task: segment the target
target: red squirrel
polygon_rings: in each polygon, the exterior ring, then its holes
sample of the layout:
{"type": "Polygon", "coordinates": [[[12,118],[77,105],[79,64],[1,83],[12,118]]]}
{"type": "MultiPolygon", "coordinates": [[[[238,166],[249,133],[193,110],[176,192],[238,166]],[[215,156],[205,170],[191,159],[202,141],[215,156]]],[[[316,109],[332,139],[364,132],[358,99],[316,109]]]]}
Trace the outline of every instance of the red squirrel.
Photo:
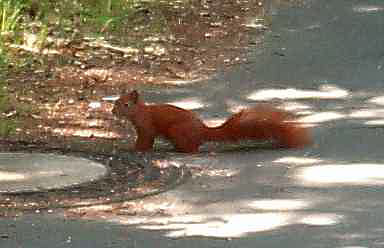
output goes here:
{"type": "Polygon", "coordinates": [[[143,152],[151,150],[153,146],[155,137],[161,136],[172,142],[178,151],[189,153],[195,153],[199,151],[199,147],[205,142],[213,141],[232,142],[243,140],[270,140],[275,141],[278,146],[289,148],[299,148],[311,143],[311,138],[308,129],[293,121],[295,117],[292,113],[280,110],[270,105],[262,104],[256,106],[242,111],[233,115],[229,118],[221,125],[217,127],[207,127],[197,116],[194,112],[167,104],[157,104],[149,105],[142,101],[137,91],[135,90],[123,95],[115,102],[112,113],[118,117],[126,118],[131,121],[137,132],[137,137],[135,149],[143,152]]]}

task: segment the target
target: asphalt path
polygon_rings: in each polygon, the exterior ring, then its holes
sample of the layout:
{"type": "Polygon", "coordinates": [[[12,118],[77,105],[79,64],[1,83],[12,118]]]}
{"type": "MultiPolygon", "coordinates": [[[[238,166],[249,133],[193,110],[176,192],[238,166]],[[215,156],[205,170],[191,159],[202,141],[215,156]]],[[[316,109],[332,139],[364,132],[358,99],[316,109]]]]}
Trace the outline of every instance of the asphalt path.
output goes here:
{"type": "Polygon", "coordinates": [[[382,1],[333,0],[329,1],[308,0],[299,6],[289,6],[271,7],[271,29],[267,34],[261,48],[249,49],[248,63],[235,67],[231,71],[220,73],[209,81],[158,91],[145,91],[145,98],[155,102],[170,102],[195,109],[207,120],[224,118],[241,107],[248,106],[260,101],[272,101],[299,114],[302,121],[313,127],[314,145],[300,150],[275,150],[264,148],[250,148],[218,147],[215,153],[204,152],[194,155],[170,154],[170,160],[185,163],[194,173],[193,178],[178,188],[143,201],[146,208],[155,208],[157,214],[140,214],[132,216],[109,215],[105,218],[83,219],[78,218],[68,219],[54,213],[30,214],[9,218],[4,217],[0,223],[0,247],[243,247],[384,247],[384,154],[383,150],[384,100],[384,35],[384,5],[382,1]]]}

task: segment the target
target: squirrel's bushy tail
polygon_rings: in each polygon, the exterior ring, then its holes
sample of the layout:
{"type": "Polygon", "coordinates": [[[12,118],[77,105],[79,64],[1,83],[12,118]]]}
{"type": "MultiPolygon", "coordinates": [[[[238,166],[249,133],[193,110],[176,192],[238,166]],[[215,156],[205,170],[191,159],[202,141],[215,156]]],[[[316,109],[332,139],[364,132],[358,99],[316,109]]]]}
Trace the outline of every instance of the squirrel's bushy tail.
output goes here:
{"type": "Polygon", "coordinates": [[[234,115],[221,125],[217,127],[206,127],[203,131],[202,136],[204,137],[204,141],[214,141],[235,142],[241,140],[269,140],[273,141],[280,146],[288,148],[299,148],[308,145],[312,142],[312,139],[308,128],[304,127],[299,123],[293,121],[292,115],[283,111],[272,109],[260,108],[262,109],[254,109],[250,111],[244,111],[234,115]]]}
{"type": "Polygon", "coordinates": [[[275,139],[279,145],[280,145],[287,148],[301,148],[305,146],[310,145],[312,142],[312,137],[310,132],[308,128],[303,126],[299,123],[291,122],[287,122],[283,124],[285,125],[281,125],[281,129],[279,131],[276,135],[275,139]]]}

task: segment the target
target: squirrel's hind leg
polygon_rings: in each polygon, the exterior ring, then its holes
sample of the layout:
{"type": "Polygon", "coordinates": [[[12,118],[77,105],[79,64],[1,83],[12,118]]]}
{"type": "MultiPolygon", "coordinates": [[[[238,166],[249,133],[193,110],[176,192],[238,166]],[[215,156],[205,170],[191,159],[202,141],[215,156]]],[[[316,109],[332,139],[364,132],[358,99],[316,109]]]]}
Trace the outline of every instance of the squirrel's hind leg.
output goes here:
{"type": "Polygon", "coordinates": [[[155,136],[154,134],[149,132],[143,131],[138,131],[137,134],[137,138],[135,147],[136,151],[141,151],[143,152],[152,150],[154,142],[155,136]]]}

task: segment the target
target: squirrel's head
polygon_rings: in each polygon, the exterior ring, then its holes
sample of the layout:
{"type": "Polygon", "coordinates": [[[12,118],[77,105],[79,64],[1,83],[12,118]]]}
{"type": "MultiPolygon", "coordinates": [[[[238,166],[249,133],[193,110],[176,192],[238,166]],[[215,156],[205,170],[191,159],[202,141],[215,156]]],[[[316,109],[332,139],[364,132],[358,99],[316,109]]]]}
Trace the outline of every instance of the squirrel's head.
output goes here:
{"type": "Polygon", "coordinates": [[[122,115],[128,111],[129,111],[130,108],[135,105],[139,102],[139,93],[135,90],[132,91],[128,93],[123,93],[115,103],[113,108],[112,113],[118,116],[122,115]]]}

